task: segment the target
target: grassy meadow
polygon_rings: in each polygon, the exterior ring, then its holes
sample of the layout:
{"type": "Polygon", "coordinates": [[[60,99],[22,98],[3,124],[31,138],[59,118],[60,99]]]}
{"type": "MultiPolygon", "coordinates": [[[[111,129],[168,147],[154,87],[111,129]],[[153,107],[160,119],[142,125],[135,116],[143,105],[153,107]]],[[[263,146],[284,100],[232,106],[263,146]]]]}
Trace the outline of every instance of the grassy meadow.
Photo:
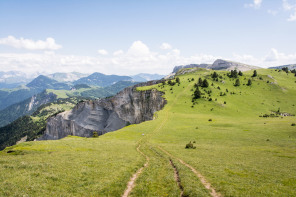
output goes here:
{"type": "Polygon", "coordinates": [[[135,149],[140,145],[140,150],[149,157],[149,164],[138,177],[129,196],[179,196],[183,189],[183,196],[212,196],[193,172],[179,161],[181,159],[201,173],[217,192],[224,196],[296,196],[296,126],[291,126],[296,120],[295,116],[258,117],[277,113],[296,115],[296,78],[294,74],[264,69],[257,70],[258,76],[252,78],[253,71],[243,72],[243,76],[239,76],[241,86],[234,86],[235,79],[227,77],[227,71],[215,71],[222,77],[217,80],[211,78],[212,70],[198,69],[191,69],[187,74],[179,75],[180,83],[173,86],[159,84],[148,87],[139,87],[139,91],[154,88],[164,92],[168,103],[163,109],[155,114],[155,119],[135,125],[131,125],[117,131],[108,133],[97,138],[68,137],[60,140],[52,141],[25,142],[5,149],[0,154],[0,196],[118,196],[122,195],[131,176],[146,162],[144,157],[135,149]],[[200,89],[204,97],[192,102],[194,85],[200,77],[209,81],[209,87],[200,89]],[[170,162],[170,158],[177,169],[182,190],[178,185],[174,177],[174,170],[170,162]],[[185,145],[191,141],[196,149],[185,149],[185,145]],[[252,80],[252,85],[247,87],[248,78],[252,80]],[[167,151],[171,155],[167,155],[163,150],[167,151]]]}

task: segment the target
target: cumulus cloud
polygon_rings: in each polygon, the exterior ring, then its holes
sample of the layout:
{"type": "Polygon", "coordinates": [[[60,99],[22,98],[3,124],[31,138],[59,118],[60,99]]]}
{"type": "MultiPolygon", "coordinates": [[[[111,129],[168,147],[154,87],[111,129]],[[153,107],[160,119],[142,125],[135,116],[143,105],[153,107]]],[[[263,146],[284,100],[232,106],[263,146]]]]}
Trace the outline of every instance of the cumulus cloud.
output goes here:
{"type": "Polygon", "coordinates": [[[197,54],[189,56],[182,55],[181,51],[177,49],[170,49],[158,52],[151,51],[148,46],[141,41],[136,41],[131,44],[127,51],[119,50],[107,56],[88,56],[62,55],[52,52],[44,51],[44,53],[0,53],[0,70],[5,71],[13,70],[28,73],[40,73],[69,72],[75,71],[84,73],[101,72],[107,74],[111,74],[130,75],[144,72],[147,73],[153,73],[168,74],[172,71],[174,66],[181,65],[207,63],[212,63],[217,59],[226,59],[244,63],[251,65],[266,67],[288,64],[296,62],[296,54],[284,54],[275,49],[270,49],[265,56],[257,57],[247,54],[232,54],[226,57],[217,56],[209,54],[197,54]]]}
{"type": "Polygon", "coordinates": [[[142,56],[149,55],[150,53],[150,51],[147,45],[146,45],[141,41],[135,41],[135,43],[134,41],[128,50],[127,54],[129,55],[136,56],[142,56]]]}
{"type": "Polygon", "coordinates": [[[5,45],[20,49],[37,50],[57,50],[61,48],[63,46],[56,44],[54,39],[50,37],[45,40],[46,41],[40,40],[35,41],[28,39],[20,38],[18,39],[13,36],[9,36],[5,38],[0,38],[0,45],[5,45]]]}
{"type": "Polygon", "coordinates": [[[287,54],[279,52],[278,51],[277,49],[272,48],[269,53],[265,56],[264,60],[265,62],[279,65],[282,64],[295,64],[296,60],[296,53],[294,54],[287,54]]]}
{"type": "Polygon", "coordinates": [[[290,12],[290,14],[287,20],[290,21],[296,21],[296,3],[290,4],[292,3],[288,2],[288,0],[283,0],[283,9],[288,12],[290,12]]]}
{"type": "Polygon", "coordinates": [[[102,49],[101,49],[97,51],[100,55],[108,55],[108,52],[106,50],[102,49]]]}
{"type": "Polygon", "coordinates": [[[272,48],[269,54],[265,57],[265,61],[272,62],[273,61],[277,61],[279,58],[279,54],[277,50],[273,48],[272,48]]]}
{"type": "Polygon", "coordinates": [[[263,0],[253,0],[253,3],[243,5],[248,8],[252,8],[259,9],[261,7],[262,1],[263,0]]]}
{"type": "Polygon", "coordinates": [[[160,47],[161,49],[166,50],[172,49],[172,46],[170,44],[166,43],[162,43],[160,47]]]}

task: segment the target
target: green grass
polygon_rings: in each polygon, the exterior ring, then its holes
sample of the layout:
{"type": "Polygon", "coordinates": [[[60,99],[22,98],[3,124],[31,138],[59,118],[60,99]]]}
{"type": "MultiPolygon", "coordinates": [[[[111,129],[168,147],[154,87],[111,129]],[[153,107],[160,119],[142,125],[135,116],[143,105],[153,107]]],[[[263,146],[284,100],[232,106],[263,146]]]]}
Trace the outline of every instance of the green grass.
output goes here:
{"type": "Polygon", "coordinates": [[[20,152],[16,155],[12,155],[5,153],[1,153],[0,158],[0,181],[1,185],[0,190],[1,196],[21,196],[26,195],[41,196],[100,196],[119,196],[125,188],[130,176],[141,164],[141,157],[134,148],[134,143],[126,140],[104,140],[100,138],[88,138],[68,137],[57,141],[35,142],[27,142],[17,146],[9,148],[20,152]]]}
{"type": "Polygon", "coordinates": [[[150,158],[149,164],[136,181],[136,185],[130,196],[178,196],[180,191],[174,177],[174,171],[169,162],[169,157],[173,161],[179,172],[181,183],[184,188],[184,194],[191,196],[210,196],[209,192],[191,170],[179,162],[177,158],[181,159],[199,171],[216,190],[224,196],[296,196],[296,128],[290,125],[296,122],[296,116],[268,118],[258,117],[264,114],[270,114],[278,110],[292,114],[296,114],[296,77],[292,74],[262,69],[258,70],[258,77],[252,78],[252,71],[244,72],[244,76],[240,77],[241,86],[237,87],[233,86],[235,79],[231,79],[226,76],[227,71],[217,71],[223,77],[217,82],[212,80],[210,74],[214,71],[199,69],[195,72],[179,76],[181,84],[172,86],[159,84],[148,87],[139,87],[139,91],[155,88],[164,92],[168,103],[157,115],[154,120],[135,125],[131,125],[115,132],[111,132],[96,139],[69,137],[58,141],[28,142],[8,148],[0,153],[0,195],[9,196],[20,196],[25,195],[36,196],[40,195],[79,196],[120,196],[124,191],[129,178],[145,163],[145,158],[136,151],[137,144],[141,144],[141,151],[150,158]],[[212,90],[211,95],[204,94],[205,98],[198,99],[196,104],[192,103],[193,88],[199,77],[207,78],[210,85],[206,90],[212,90]],[[185,149],[185,145],[190,141],[195,143],[196,149],[185,149]],[[173,155],[173,159],[158,148],[162,148],[173,155]],[[253,86],[244,86],[251,77],[253,86]],[[227,96],[220,96],[220,92],[225,92],[227,96]],[[14,150],[14,153],[5,153],[9,150],[14,150]],[[188,82],[192,77],[194,81],[188,82]],[[212,97],[212,101],[207,100],[212,97]]]}

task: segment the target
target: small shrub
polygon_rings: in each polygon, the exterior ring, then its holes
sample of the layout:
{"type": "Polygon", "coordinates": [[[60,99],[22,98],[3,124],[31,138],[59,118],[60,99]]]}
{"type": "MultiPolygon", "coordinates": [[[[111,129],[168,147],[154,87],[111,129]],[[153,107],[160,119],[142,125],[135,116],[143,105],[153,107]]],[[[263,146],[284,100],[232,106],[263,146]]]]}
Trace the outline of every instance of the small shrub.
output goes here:
{"type": "Polygon", "coordinates": [[[94,131],[93,134],[93,138],[98,138],[99,137],[98,132],[94,131]]]}
{"type": "Polygon", "coordinates": [[[207,120],[211,122],[213,120],[211,119],[207,120]]]}
{"type": "Polygon", "coordinates": [[[186,143],[185,149],[196,149],[196,148],[191,142],[191,140],[187,145],[186,143]]]}
{"type": "Polygon", "coordinates": [[[291,126],[296,126],[296,124],[294,123],[292,123],[291,126]]]}
{"type": "Polygon", "coordinates": [[[224,101],[224,104],[226,104],[226,101],[224,101]]]}

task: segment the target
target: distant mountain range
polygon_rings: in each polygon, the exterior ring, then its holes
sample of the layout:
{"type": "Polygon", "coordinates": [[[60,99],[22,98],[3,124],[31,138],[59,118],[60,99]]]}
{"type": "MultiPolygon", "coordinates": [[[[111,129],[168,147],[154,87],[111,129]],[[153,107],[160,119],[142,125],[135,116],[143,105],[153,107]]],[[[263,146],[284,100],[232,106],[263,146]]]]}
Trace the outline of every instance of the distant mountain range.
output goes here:
{"type": "Polygon", "coordinates": [[[1,70],[0,75],[0,89],[6,88],[10,89],[18,87],[18,86],[26,84],[30,82],[34,77],[35,76],[29,76],[24,73],[16,71],[14,71],[2,72],[1,70]]]}
{"type": "Polygon", "coordinates": [[[84,84],[94,86],[104,87],[109,86],[119,81],[132,81],[132,78],[127,76],[111,75],[107,75],[100,73],[96,72],[86,77],[81,78],[73,82],[73,84],[84,84]]]}
{"type": "Polygon", "coordinates": [[[59,89],[70,90],[72,86],[66,83],[59,82],[53,79],[50,79],[50,78],[43,75],[39,75],[39,76],[26,85],[27,87],[41,90],[41,91],[45,89],[59,89]]]}
{"type": "MultiPolygon", "coordinates": [[[[62,90],[69,90],[75,88],[75,86],[83,84],[90,86],[101,87],[108,87],[113,85],[120,81],[128,81],[132,83],[127,83],[124,85],[130,85],[135,83],[133,82],[140,82],[162,78],[162,75],[152,74],[148,74],[142,73],[137,75],[131,76],[107,75],[100,73],[94,73],[90,75],[75,72],[69,73],[57,73],[51,74],[47,76],[41,75],[33,79],[29,77],[25,74],[20,72],[11,71],[9,72],[0,72],[0,110],[4,109],[9,106],[16,103],[20,102],[33,96],[47,89],[62,90]]],[[[111,95],[104,90],[103,93],[97,93],[101,96],[106,95],[110,96],[111,95]]],[[[112,90],[112,94],[114,93],[112,90]]]]}
{"type": "Polygon", "coordinates": [[[72,72],[68,73],[55,73],[47,75],[46,76],[59,82],[72,82],[77,80],[81,78],[89,76],[89,74],[85,74],[76,72],[72,72]]]}
{"type": "MultiPolygon", "coordinates": [[[[20,117],[24,115],[30,115],[35,111],[42,105],[53,102],[57,101],[60,99],[72,98],[85,99],[93,99],[109,97],[114,95],[123,89],[127,87],[135,85],[140,82],[124,81],[120,81],[110,86],[104,87],[99,87],[93,86],[91,87],[84,84],[79,84],[74,86],[71,90],[62,89],[56,90],[58,89],[48,89],[43,91],[24,100],[11,105],[4,109],[0,111],[0,127],[4,126],[10,123],[20,117]]],[[[44,76],[41,77],[44,79],[44,76]]],[[[37,78],[40,79],[40,77],[37,78]]]]}
{"type": "Polygon", "coordinates": [[[144,82],[154,80],[158,80],[163,78],[164,76],[165,78],[165,75],[153,74],[141,73],[136,75],[130,76],[133,80],[134,81],[140,82],[144,82]]]}

